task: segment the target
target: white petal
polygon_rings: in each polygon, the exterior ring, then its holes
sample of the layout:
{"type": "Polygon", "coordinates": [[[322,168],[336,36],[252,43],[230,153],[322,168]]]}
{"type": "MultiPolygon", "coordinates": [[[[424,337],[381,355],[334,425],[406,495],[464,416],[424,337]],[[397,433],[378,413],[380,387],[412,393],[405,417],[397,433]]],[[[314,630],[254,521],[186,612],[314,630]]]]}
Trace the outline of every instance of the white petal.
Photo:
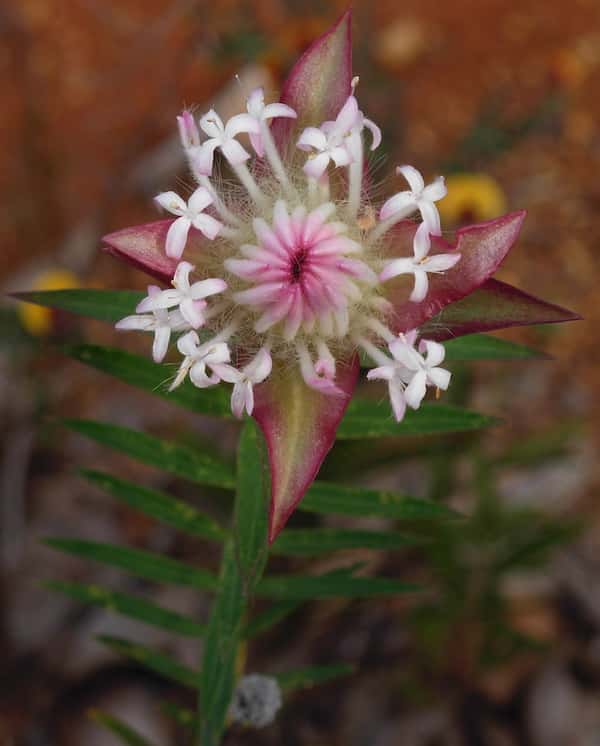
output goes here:
{"type": "Polygon", "coordinates": [[[204,142],[199,148],[194,148],[194,150],[190,157],[190,162],[193,169],[202,175],[211,176],[213,171],[214,153],[215,149],[219,146],[219,142],[215,139],[204,142]]]}
{"type": "Polygon", "coordinates": [[[230,359],[230,351],[226,342],[209,342],[201,346],[201,350],[205,363],[211,367],[217,364],[222,364],[229,363],[230,359]]]}
{"type": "Polygon", "coordinates": [[[414,409],[418,409],[426,392],[426,380],[427,376],[425,371],[420,371],[415,374],[412,380],[406,388],[404,392],[404,397],[408,406],[414,409]]]}
{"type": "Polygon", "coordinates": [[[429,257],[422,267],[428,272],[443,272],[451,268],[457,264],[461,257],[461,252],[453,252],[453,253],[433,255],[429,257]]]}
{"type": "Polygon", "coordinates": [[[415,284],[413,290],[408,298],[413,302],[420,302],[424,300],[428,291],[429,283],[426,271],[417,269],[414,273],[415,284]]]}
{"type": "Polygon", "coordinates": [[[395,378],[396,374],[395,366],[389,365],[391,366],[382,366],[369,370],[366,376],[368,380],[385,380],[390,381],[395,378]]]}
{"type": "Polygon", "coordinates": [[[193,284],[190,289],[190,297],[196,301],[222,292],[227,288],[227,284],[224,280],[217,278],[209,278],[209,279],[198,281],[193,284]]]}
{"type": "Polygon", "coordinates": [[[233,138],[242,133],[258,133],[260,130],[258,122],[254,117],[247,113],[243,113],[234,116],[229,119],[225,127],[225,133],[227,138],[233,138]]]}
{"type": "Polygon", "coordinates": [[[202,130],[211,138],[220,138],[224,132],[224,128],[223,121],[213,108],[199,119],[199,123],[202,130]]]}
{"type": "Polygon", "coordinates": [[[304,129],[297,142],[297,147],[308,152],[311,148],[321,151],[327,148],[327,138],[321,130],[315,127],[309,127],[304,129]]]}
{"type": "Polygon", "coordinates": [[[182,336],[177,340],[177,349],[184,357],[194,357],[197,351],[199,340],[197,333],[194,331],[190,331],[182,336]]]}
{"type": "Polygon", "coordinates": [[[370,148],[372,151],[378,148],[381,143],[382,139],[381,129],[371,120],[365,117],[364,122],[364,126],[371,131],[372,138],[372,142],[370,148]]]}
{"type": "Polygon", "coordinates": [[[245,409],[248,415],[251,416],[254,408],[254,397],[253,386],[251,382],[247,381],[245,384],[245,409]]]}
{"type": "Polygon", "coordinates": [[[239,165],[243,163],[250,158],[250,154],[246,151],[240,143],[234,139],[230,139],[221,146],[221,151],[229,163],[234,166],[239,165]]]}
{"type": "Polygon", "coordinates": [[[352,162],[352,157],[347,147],[341,146],[333,148],[330,152],[330,156],[333,160],[337,168],[338,167],[345,166],[352,162]]]}
{"type": "Polygon", "coordinates": [[[167,353],[170,339],[171,331],[168,327],[164,326],[156,328],[153,344],[152,354],[153,360],[157,363],[162,362],[167,353]]]}
{"type": "Polygon", "coordinates": [[[335,126],[336,132],[342,135],[347,133],[356,126],[360,117],[357,100],[353,95],[350,95],[336,117],[335,126]]]}
{"type": "Polygon", "coordinates": [[[243,376],[242,373],[230,365],[217,363],[211,365],[216,374],[225,382],[235,384],[243,380],[243,376]]]}
{"type": "Polygon", "coordinates": [[[177,265],[172,282],[173,282],[174,287],[183,292],[187,292],[190,288],[189,275],[195,268],[192,264],[186,261],[182,261],[177,265]]]}
{"type": "Polygon", "coordinates": [[[204,313],[203,312],[206,306],[206,302],[201,300],[194,300],[191,298],[186,298],[180,302],[179,308],[184,319],[195,329],[199,328],[204,325],[205,321],[204,313]]]}
{"type": "Polygon", "coordinates": [[[220,379],[217,375],[207,375],[204,362],[195,362],[190,369],[190,379],[195,386],[199,388],[206,388],[218,384],[220,379]]]}
{"type": "Polygon", "coordinates": [[[274,118],[284,117],[285,118],[297,118],[297,112],[289,106],[282,103],[271,103],[266,106],[262,114],[262,118],[266,120],[274,118]]]}
{"type": "Polygon", "coordinates": [[[135,330],[148,331],[154,329],[156,324],[156,320],[154,316],[149,314],[141,314],[139,315],[131,315],[122,319],[115,324],[115,328],[122,330],[135,330]]]}
{"type": "Polygon", "coordinates": [[[396,422],[401,422],[404,417],[406,409],[406,402],[404,390],[401,384],[396,380],[391,380],[388,385],[388,390],[390,398],[390,401],[396,422]]]}
{"type": "Polygon", "coordinates": [[[219,233],[222,227],[222,223],[211,216],[206,214],[199,214],[193,219],[192,223],[195,228],[201,232],[204,236],[210,240],[213,240],[219,233]]]}
{"type": "Polygon", "coordinates": [[[451,377],[450,371],[438,367],[429,369],[428,374],[428,379],[433,385],[442,390],[446,390],[449,385],[451,377]]]}
{"type": "Polygon", "coordinates": [[[257,384],[263,381],[270,375],[272,368],[272,359],[270,353],[266,348],[261,348],[253,360],[245,367],[244,372],[247,378],[253,383],[257,384]]]}
{"type": "Polygon", "coordinates": [[[173,191],[169,191],[158,194],[154,199],[164,209],[173,214],[180,216],[186,211],[186,203],[178,194],[173,191]]]}
{"type": "Polygon", "coordinates": [[[446,188],[444,177],[442,176],[436,178],[433,182],[425,187],[422,194],[423,198],[429,201],[435,202],[444,198],[447,194],[447,186],[446,188]]]}
{"type": "Polygon", "coordinates": [[[414,274],[416,271],[415,261],[411,258],[399,258],[394,260],[393,260],[386,265],[380,274],[379,278],[381,282],[385,282],[385,281],[402,274],[414,274]]]}
{"type": "Polygon", "coordinates": [[[423,360],[421,355],[409,344],[400,336],[389,343],[389,348],[395,360],[397,361],[410,370],[415,371],[419,370],[422,366],[423,360]]]}
{"type": "Polygon", "coordinates": [[[429,228],[426,222],[423,222],[419,224],[413,239],[413,246],[414,258],[418,263],[426,257],[431,247],[431,242],[429,228]]]}
{"type": "Polygon", "coordinates": [[[422,340],[418,349],[426,354],[426,361],[427,367],[436,367],[444,360],[445,354],[445,349],[443,345],[433,341],[427,340],[422,340]]]}
{"type": "Polygon", "coordinates": [[[240,419],[242,418],[246,402],[246,387],[243,381],[235,384],[231,397],[231,406],[232,412],[236,418],[240,419]]]}
{"type": "Polygon", "coordinates": [[[193,193],[189,199],[188,204],[190,211],[195,212],[201,212],[213,202],[213,198],[205,187],[198,187],[193,193]]]}
{"type": "Polygon", "coordinates": [[[432,202],[423,199],[418,201],[418,207],[423,218],[423,222],[427,224],[429,232],[433,235],[441,235],[441,227],[439,214],[437,208],[433,202],[432,202]]]}
{"type": "Polygon", "coordinates": [[[169,228],[167,233],[165,247],[167,256],[176,259],[180,259],[183,253],[192,221],[185,217],[180,217],[175,220],[169,228]]]}
{"type": "Polygon", "coordinates": [[[320,153],[319,155],[308,158],[303,168],[306,175],[316,180],[320,179],[325,172],[330,161],[330,157],[328,153],[320,153]]]}
{"type": "Polygon", "coordinates": [[[413,193],[420,194],[424,188],[424,181],[420,172],[415,168],[409,165],[404,165],[397,168],[396,172],[404,177],[408,183],[413,193]]]}
{"type": "Polygon", "coordinates": [[[264,155],[264,147],[263,140],[261,134],[250,133],[249,137],[253,148],[258,156],[262,158],[264,155]]]}
{"type": "Polygon", "coordinates": [[[175,289],[170,289],[159,292],[159,294],[144,298],[136,307],[136,312],[141,313],[162,309],[171,308],[179,304],[181,299],[181,293],[175,289]]]}
{"type": "Polygon", "coordinates": [[[417,208],[417,204],[415,199],[411,192],[405,191],[396,194],[387,200],[382,207],[380,211],[380,219],[385,220],[393,215],[399,219],[410,216],[417,208]]]}
{"type": "Polygon", "coordinates": [[[265,108],[264,103],[264,89],[260,87],[253,90],[248,97],[246,103],[248,113],[253,117],[259,119],[262,117],[265,108]]]}

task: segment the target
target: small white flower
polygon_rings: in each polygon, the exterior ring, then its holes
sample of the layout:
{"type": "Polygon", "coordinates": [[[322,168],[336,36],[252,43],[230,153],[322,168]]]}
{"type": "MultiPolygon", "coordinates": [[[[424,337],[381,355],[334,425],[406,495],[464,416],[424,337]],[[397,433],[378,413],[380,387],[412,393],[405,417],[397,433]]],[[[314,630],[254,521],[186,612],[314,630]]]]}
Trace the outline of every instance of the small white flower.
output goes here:
{"type": "Polygon", "coordinates": [[[427,386],[431,385],[443,390],[448,388],[451,375],[449,371],[439,367],[445,356],[444,346],[432,341],[422,340],[419,346],[420,353],[414,347],[417,331],[413,330],[400,335],[389,343],[389,348],[393,358],[389,363],[369,371],[367,375],[368,380],[381,379],[387,381],[390,399],[395,418],[399,422],[403,419],[407,405],[413,409],[418,409],[425,395],[427,386]]]}
{"type": "Polygon", "coordinates": [[[229,365],[214,365],[213,371],[223,380],[234,384],[231,400],[232,413],[238,418],[242,418],[244,410],[251,416],[254,408],[254,395],[253,386],[262,382],[270,375],[272,368],[272,358],[267,348],[261,348],[255,357],[240,371],[229,365]]]}
{"type": "MultiPolygon", "coordinates": [[[[437,235],[441,234],[440,218],[437,208],[434,203],[446,196],[447,190],[443,177],[439,177],[426,187],[422,176],[418,170],[411,166],[406,165],[397,168],[395,172],[404,176],[410,186],[410,190],[400,192],[388,199],[381,208],[380,215],[381,221],[392,217],[397,221],[412,214],[416,209],[420,212],[424,223],[427,225],[428,234],[437,235]]],[[[428,241],[428,235],[422,237],[428,241]]]]}
{"type": "Polygon", "coordinates": [[[230,362],[230,352],[228,346],[225,342],[219,342],[209,341],[201,345],[196,331],[191,331],[179,338],[177,345],[178,350],[184,357],[174,380],[169,389],[171,391],[178,387],[185,379],[188,373],[193,384],[199,388],[205,388],[220,383],[220,378],[214,371],[214,367],[220,364],[230,362]],[[212,375],[207,374],[207,366],[213,370],[212,375]]]}
{"type": "Polygon", "coordinates": [[[198,230],[205,236],[211,240],[217,236],[222,227],[221,223],[211,216],[202,212],[213,202],[213,198],[204,187],[198,187],[191,196],[187,203],[178,195],[172,191],[161,193],[155,197],[155,201],[162,207],[173,214],[179,216],[169,228],[166,239],[166,254],[170,257],[177,259],[182,257],[189,231],[192,226],[198,230]]]}
{"type": "Polygon", "coordinates": [[[182,317],[195,329],[201,327],[205,321],[203,312],[207,304],[204,298],[221,292],[227,288],[227,283],[221,279],[213,278],[198,281],[190,285],[189,278],[190,272],[194,270],[194,266],[185,261],[178,264],[172,281],[173,289],[163,290],[144,299],[138,304],[136,311],[140,313],[178,307],[182,317]]]}
{"type": "Polygon", "coordinates": [[[200,174],[208,176],[212,175],[214,156],[214,152],[218,147],[231,165],[239,165],[249,159],[250,155],[245,149],[235,138],[241,133],[258,134],[260,129],[257,120],[249,114],[239,114],[232,117],[224,124],[221,117],[212,109],[199,120],[200,128],[208,137],[194,153],[193,158],[193,164],[200,174]]]}
{"type": "Polygon", "coordinates": [[[426,255],[429,249],[428,225],[424,222],[419,225],[414,238],[414,256],[394,259],[387,263],[379,277],[382,282],[402,274],[413,274],[415,283],[409,299],[414,302],[422,302],[427,295],[429,284],[427,273],[433,273],[440,274],[453,267],[461,258],[460,252],[453,252],[445,254],[435,254],[431,256],[426,255]],[[427,241],[422,237],[427,233],[427,241]]]}
{"type": "MultiPolygon", "coordinates": [[[[137,314],[128,316],[117,322],[116,328],[122,330],[137,330],[153,332],[154,336],[152,355],[154,361],[158,363],[162,362],[167,354],[171,333],[188,329],[189,325],[178,310],[170,312],[165,309],[157,309],[148,314],[137,314]]],[[[150,285],[148,289],[148,297],[155,297],[162,290],[157,286],[150,285]]]]}
{"type": "MultiPolygon", "coordinates": [[[[259,125],[260,131],[260,123],[271,119],[283,117],[286,118],[297,118],[296,112],[290,107],[285,104],[277,102],[265,105],[264,100],[264,88],[258,88],[253,90],[247,100],[247,112],[259,125]]],[[[249,136],[253,147],[258,156],[264,157],[264,147],[261,133],[250,132],[249,136]]]]}

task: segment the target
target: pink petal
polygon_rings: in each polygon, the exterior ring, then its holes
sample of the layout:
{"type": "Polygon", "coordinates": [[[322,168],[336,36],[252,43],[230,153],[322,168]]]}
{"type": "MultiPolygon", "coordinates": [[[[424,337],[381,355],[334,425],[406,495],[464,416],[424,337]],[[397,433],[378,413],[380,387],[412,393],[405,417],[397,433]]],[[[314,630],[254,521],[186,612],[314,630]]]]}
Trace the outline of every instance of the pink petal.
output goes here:
{"type": "MultiPolygon", "coordinates": [[[[297,114],[297,126],[299,130],[307,126],[321,123],[326,120],[334,120],[351,92],[352,66],[351,27],[351,11],[347,10],[342,16],[328,31],[312,43],[293,67],[283,87],[281,102],[291,107],[297,114]]],[[[274,121],[273,133],[277,143],[284,151],[288,145],[296,125],[294,120],[279,118],[274,121]]]]}
{"type": "MultiPolygon", "coordinates": [[[[177,265],[177,261],[165,255],[165,246],[167,233],[174,220],[170,219],[126,228],[107,235],[102,240],[107,245],[103,248],[109,253],[141,269],[164,283],[170,283],[177,265]]],[[[202,241],[202,236],[189,236],[189,246],[198,248],[202,241]]]]}
{"type": "Polygon", "coordinates": [[[297,367],[290,368],[284,363],[274,368],[268,380],[255,387],[255,405],[253,414],[266,438],[269,455],[271,478],[271,497],[269,541],[273,542],[315,478],[324,459],[334,442],[336,429],[345,411],[358,379],[359,367],[358,356],[354,356],[349,364],[338,366],[337,384],[346,394],[346,398],[326,396],[307,387],[297,367]]]}
{"type": "MultiPolygon", "coordinates": [[[[398,277],[385,284],[386,297],[394,305],[394,315],[390,322],[394,331],[399,332],[417,328],[447,305],[463,298],[485,283],[497,269],[517,239],[525,216],[525,211],[518,211],[488,222],[462,228],[457,232],[455,245],[450,245],[441,238],[432,237],[432,246],[429,257],[458,250],[461,254],[461,260],[444,274],[432,274],[428,277],[429,289],[426,297],[420,302],[409,302],[407,290],[410,286],[406,278],[398,277]]],[[[395,256],[409,253],[416,227],[413,223],[407,221],[400,224],[394,232],[394,239],[386,251],[395,256]]]]}
{"type": "Polygon", "coordinates": [[[580,320],[582,316],[569,310],[537,298],[508,284],[491,279],[466,297],[445,307],[442,312],[426,321],[420,331],[427,339],[443,340],[478,332],[483,332],[515,326],[551,323],[580,320]]]}

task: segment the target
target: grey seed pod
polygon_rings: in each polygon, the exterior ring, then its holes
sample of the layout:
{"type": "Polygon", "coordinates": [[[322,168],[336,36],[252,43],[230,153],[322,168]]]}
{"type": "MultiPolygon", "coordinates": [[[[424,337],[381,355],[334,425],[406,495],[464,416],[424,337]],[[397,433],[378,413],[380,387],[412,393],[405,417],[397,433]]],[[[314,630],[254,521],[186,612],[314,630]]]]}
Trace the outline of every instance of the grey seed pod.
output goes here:
{"type": "Polygon", "coordinates": [[[275,678],[259,674],[251,674],[241,678],[237,684],[229,710],[229,715],[233,721],[250,727],[261,728],[271,724],[282,704],[282,699],[280,686],[275,678]]]}

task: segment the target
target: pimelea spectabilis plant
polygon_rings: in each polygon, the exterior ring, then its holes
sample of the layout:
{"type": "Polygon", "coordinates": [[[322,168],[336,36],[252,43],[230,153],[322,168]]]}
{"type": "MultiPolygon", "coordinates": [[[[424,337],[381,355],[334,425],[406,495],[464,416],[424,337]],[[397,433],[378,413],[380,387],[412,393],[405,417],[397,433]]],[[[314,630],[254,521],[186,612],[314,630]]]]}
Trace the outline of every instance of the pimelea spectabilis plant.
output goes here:
{"type": "Polygon", "coordinates": [[[135,643],[106,637],[105,643],[185,685],[199,689],[199,714],[179,718],[195,724],[199,744],[218,745],[228,719],[257,724],[269,723],[281,701],[281,687],[320,681],[343,671],[334,666],[281,674],[277,683],[257,673],[242,678],[245,641],[291,612],[302,600],[332,596],[359,597],[407,591],[408,587],[392,579],[356,577],[352,567],[321,575],[262,576],[269,553],[306,554],[359,547],[391,548],[403,543],[397,532],[283,529],[294,509],[393,518],[442,515],[439,507],[427,502],[314,480],[335,439],[474,429],[490,420],[443,404],[422,405],[428,387],[445,391],[452,378],[443,361],[449,349],[475,357],[523,356],[523,349],[475,333],[516,325],[563,321],[576,316],[490,278],[518,238],[524,211],[458,230],[453,243],[443,238],[436,203],[446,195],[442,176],[427,185],[417,168],[399,165],[387,198],[378,203],[370,195],[369,155],[381,145],[381,129],[360,109],[358,82],[351,65],[350,12],[307,50],[290,72],[279,101],[270,101],[263,90],[250,91],[245,110],[225,122],[212,109],[198,118],[185,110],[177,119],[181,140],[196,187],[187,198],[168,190],[155,197],[169,218],[112,233],[103,239],[109,252],[141,268],[161,283],[150,285],[146,295],[72,290],[60,295],[29,294],[28,299],[118,321],[118,329],[152,332],[154,364],[123,351],[87,346],[70,349],[72,356],[197,412],[246,418],[239,446],[237,472],[215,458],[107,423],[71,421],[70,426],[91,438],[189,480],[237,491],[232,531],[171,497],[95,471],[85,475],[116,497],[174,527],[224,545],[220,576],[144,552],[69,540],[52,540],[63,550],[116,565],[153,580],[188,584],[217,593],[208,627],[122,594],[63,583],[60,590],[171,630],[205,637],[201,672],[197,673],[135,643]],[[353,399],[363,361],[367,382],[385,381],[391,404],[353,399]],[[276,600],[264,614],[251,615],[254,596],[276,600]],[[178,351],[177,369],[162,367],[171,345],[178,351]],[[257,422],[265,441],[269,464],[262,467],[262,437],[250,418],[257,422]],[[461,348],[454,338],[469,334],[461,348]]]}

